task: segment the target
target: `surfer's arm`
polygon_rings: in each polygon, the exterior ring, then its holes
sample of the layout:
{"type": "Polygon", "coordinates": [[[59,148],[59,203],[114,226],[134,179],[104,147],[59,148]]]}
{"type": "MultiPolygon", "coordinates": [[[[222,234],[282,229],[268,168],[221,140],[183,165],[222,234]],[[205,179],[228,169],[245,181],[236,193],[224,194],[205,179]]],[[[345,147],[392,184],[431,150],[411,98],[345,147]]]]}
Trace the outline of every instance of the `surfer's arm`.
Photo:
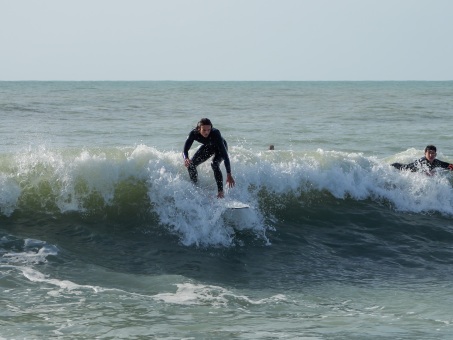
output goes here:
{"type": "Polygon", "coordinates": [[[189,155],[188,153],[195,139],[194,138],[194,133],[195,132],[191,131],[188,136],[185,142],[183,150],[183,156],[186,168],[190,163],[189,155]]]}
{"type": "Polygon", "coordinates": [[[442,169],[447,169],[451,171],[453,171],[453,164],[451,164],[437,159],[433,162],[435,162],[434,166],[437,167],[444,168],[442,169]]]}
{"type": "Polygon", "coordinates": [[[226,184],[227,182],[228,187],[230,187],[230,188],[235,186],[235,181],[231,174],[232,173],[227,173],[226,184]]]}
{"type": "Polygon", "coordinates": [[[227,174],[231,174],[231,168],[230,161],[227,149],[225,143],[225,142],[219,130],[214,131],[211,133],[215,133],[215,143],[219,151],[221,156],[223,159],[225,167],[227,174]]]}
{"type": "MultiPolygon", "coordinates": [[[[231,188],[235,186],[235,181],[231,174],[232,173],[227,173],[227,177],[226,182],[229,188],[231,188]]],[[[224,198],[224,194],[223,190],[218,192],[217,198],[224,198]]]]}
{"type": "Polygon", "coordinates": [[[410,163],[406,165],[403,165],[401,169],[404,170],[410,170],[411,172],[415,172],[419,170],[420,166],[420,164],[417,160],[416,162],[410,163]]]}
{"type": "Polygon", "coordinates": [[[217,146],[222,157],[223,158],[226,171],[227,175],[226,182],[229,188],[236,186],[235,185],[235,181],[231,173],[231,166],[227,149],[226,144],[226,143],[223,139],[219,130],[216,130],[216,140],[217,146]]]}
{"type": "Polygon", "coordinates": [[[226,170],[227,174],[226,182],[229,188],[230,187],[231,188],[235,186],[235,181],[231,173],[231,167],[227,149],[226,148],[224,143],[223,142],[223,138],[221,144],[223,148],[223,155],[224,163],[226,170]]]}
{"type": "Polygon", "coordinates": [[[427,157],[423,157],[413,162],[402,166],[401,169],[402,170],[410,170],[411,172],[415,172],[420,171],[427,168],[428,166],[431,170],[429,163],[426,158],[427,157]]]}
{"type": "Polygon", "coordinates": [[[413,172],[417,171],[418,167],[418,161],[408,164],[394,163],[390,165],[392,166],[399,170],[409,170],[412,172],[413,172]]]}

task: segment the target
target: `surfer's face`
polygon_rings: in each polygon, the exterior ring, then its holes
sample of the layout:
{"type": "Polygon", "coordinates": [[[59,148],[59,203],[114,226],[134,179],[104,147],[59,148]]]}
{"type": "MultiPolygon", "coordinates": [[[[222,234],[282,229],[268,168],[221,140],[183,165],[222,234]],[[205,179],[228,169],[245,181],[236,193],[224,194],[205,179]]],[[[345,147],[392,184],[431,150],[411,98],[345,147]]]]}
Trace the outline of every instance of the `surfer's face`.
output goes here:
{"type": "Polygon", "coordinates": [[[428,150],[425,152],[425,156],[427,160],[431,163],[433,162],[436,157],[436,151],[432,150],[428,150]]]}
{"type": "Polygon", "coordinates": [[[200,134],[204,137],[206,138],[208,137],[210,133],[212,128],[211,125],[201,125],[199,129],[200,134]]]}

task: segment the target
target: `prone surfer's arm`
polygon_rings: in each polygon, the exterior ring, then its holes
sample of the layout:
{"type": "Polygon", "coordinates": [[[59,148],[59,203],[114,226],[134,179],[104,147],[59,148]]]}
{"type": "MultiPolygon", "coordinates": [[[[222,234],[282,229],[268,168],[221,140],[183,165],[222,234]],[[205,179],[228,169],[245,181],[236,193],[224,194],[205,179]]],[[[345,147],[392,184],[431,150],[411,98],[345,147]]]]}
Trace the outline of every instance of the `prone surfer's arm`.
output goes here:
{"type": "Polygon", "coordinates": [[[453,164],[450,164],[446,162],[442,162],[443,164],[442,163],[442,168],[452,171],[453,171],[453,164]]]}
{"type": "Polygon", "coordinates": [[[410,170],[411,172],[415,172],[420,169],[421,165],[421,161],[419,160],[402,166],[401,169],[404,170],[410,170]]]}
{"type": "Polygon", "coordinates": [[[441,168],[447,169],[451,171],[453,171],[453,164],[449,164],[449,163],[437,160],[438,161],[441,168]]]}
{"type": "Polygon", "coordinates": [[[447,169],[451,171],[453,170],[453,164],[451,164],[447,162],[442,161],[438,159],[434,159],[434,160],[431,167],[434,168],[438,168],[447,169]]]}

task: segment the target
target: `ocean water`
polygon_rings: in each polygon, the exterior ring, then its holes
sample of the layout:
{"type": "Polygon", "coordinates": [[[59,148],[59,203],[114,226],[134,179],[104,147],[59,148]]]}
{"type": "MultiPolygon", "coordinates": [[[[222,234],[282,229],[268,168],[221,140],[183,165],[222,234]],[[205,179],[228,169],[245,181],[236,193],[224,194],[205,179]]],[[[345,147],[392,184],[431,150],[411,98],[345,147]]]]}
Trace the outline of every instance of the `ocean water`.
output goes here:
{"type": "Polygon", "coordinates": [[[428,176],[422,173],[398,172],[389,165],[394,162],[410,162],[422,156],[426,144],[436,144],[439,159],[453,163],[451,127],[453,116],[453,82],[0,82],[0,339],[446,339],[453,338],[453,176],[447,171],[428,176]],[[180,153],[187,135],[201,117],[209,117],[228,142],[235,187],[226,191],[226,199],[249,203],[250,209],[230,210],[215,195],[215,185],[209,161],[199,167],[200,184],[191,185],[180,153]]]}

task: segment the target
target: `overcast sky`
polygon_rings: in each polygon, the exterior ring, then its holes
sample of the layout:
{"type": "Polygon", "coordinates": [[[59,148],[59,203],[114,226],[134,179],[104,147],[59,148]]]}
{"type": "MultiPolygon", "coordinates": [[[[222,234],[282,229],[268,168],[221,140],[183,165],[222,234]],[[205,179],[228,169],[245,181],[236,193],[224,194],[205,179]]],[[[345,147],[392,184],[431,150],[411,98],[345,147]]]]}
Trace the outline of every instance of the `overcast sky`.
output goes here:
{"type": "Polygon", "coordinates": [[[453,80],[453,0],[121,0],[0,0],[0,80],[453,80]]]}

